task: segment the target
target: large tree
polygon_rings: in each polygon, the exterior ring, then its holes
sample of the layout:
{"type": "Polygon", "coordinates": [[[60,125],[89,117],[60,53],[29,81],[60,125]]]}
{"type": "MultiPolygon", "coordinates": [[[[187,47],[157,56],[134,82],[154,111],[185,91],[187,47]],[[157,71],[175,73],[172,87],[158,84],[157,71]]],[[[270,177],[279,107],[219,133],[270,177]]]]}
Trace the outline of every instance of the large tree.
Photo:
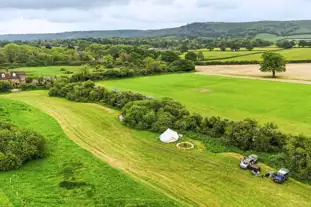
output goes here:
{"type": "Polygon", "coordinates": [[[260,71],[265,72],[272,72],[272,77],[275,78],[276,76],[276,72],[285,72],[286,70],[286,62],[285,57],[278,53],[269,52],[265,52],[262,56],[263,60],[261,64],[260,71]]]}

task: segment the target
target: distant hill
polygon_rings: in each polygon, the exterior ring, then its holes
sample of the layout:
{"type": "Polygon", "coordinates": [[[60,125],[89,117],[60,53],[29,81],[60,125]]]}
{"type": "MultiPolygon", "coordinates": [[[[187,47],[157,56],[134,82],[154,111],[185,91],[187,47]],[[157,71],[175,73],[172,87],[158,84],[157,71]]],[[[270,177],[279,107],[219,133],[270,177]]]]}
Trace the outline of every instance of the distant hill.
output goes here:
{"type": "Polygon", "coordinates": [[[295,35],[311,34],[311,20],[303,20],[299,21],[271,21],[249,22],[232,23],[218,22],[194,23],[179,27],[173,28],[154,30],[127,30],[95,31],[80,31],[59,33],[39,34],[22,34],[0,35],[0,40],[7,40],[11,41],[18,40],[36,40],[40,39],[44,40],[78,38],[92,38],[115,37],[158,37],[175,36],[179,37],[188,36],[192,36],[196,37],[199,36],[210,37],[229,36],[233,38],[243,38],[248,37],[252,38],[261,34],[270,34],[279,37],[283,37],[295,35]]]}

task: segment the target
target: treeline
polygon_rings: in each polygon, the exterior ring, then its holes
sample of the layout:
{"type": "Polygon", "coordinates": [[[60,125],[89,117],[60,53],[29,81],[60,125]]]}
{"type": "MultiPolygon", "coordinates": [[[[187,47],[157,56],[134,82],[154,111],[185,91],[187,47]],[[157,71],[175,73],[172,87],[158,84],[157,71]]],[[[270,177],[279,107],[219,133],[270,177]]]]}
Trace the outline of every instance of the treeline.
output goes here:
{"type": "Polygon", "coordinates": [[[87,63],[94,65],[103,65],[109,68],[122,65],[128,67],[154,67],[156,71],[157,68],[164,67],[162,63],[170,63],[176,60],[180,60],[179,56],[181,53],[170,51],[163,51],[151,50],[141,47],[125,45],[108,45],[94,44],[86,45],[83,49],[74,47],[70,48],[66,47],[53,47],[49,48],[43,47],[40,48],[27,45],[20,45],[11,43],[6,45],[0,49],[0,66],[13,68],[23,66],[37,66],[60,65],[79,65],[87,63]]]}
{"type": "Polygon", "coordinates": [[[70,82],[75,82],[91,80],[94,81],[96,80],[115,79],[133,77],[140,76],[144,76],[156,74],[170,73],[183,72],[189,72],[195,70],[195,66],[194,62],[187,60],[176,60],[168,64],[168,63],[160,61],[155,61],[152,59],[147,58],[145,61],[146,66],[142,68],[126,68],[126,67],[107,69],[96,69],[95,71],[89,70],[85,70],[85,71],[73,74],[70,78],[70,82]]]}
{"type": "Polygon", "coordinates": [[[71,83],[67,80],[62,79],[56,82],[54,87],[50,89],[49,94],[51,96],[64,97],[71,101],[86,102],[93,102],[102,103],[122,109],[123,122],[126,126],[142,130],[148,130],[161,133],[168,128],[172,128],[186,133],[191,131],[207,135],[243,150],[254,150],[260,152],[265,152],[273,154],[270,161],[278,165],[283,165],[290,169],[294,177],[303,180],[311,180],[311,138],[302,135],[296,136],[285,134],[279,131],[277,126],[273,123],[259,124],[256,120],[248,119],[241,121],[232,121],[215,117],[203,117],[198,114],[192,114],[181,104],[169,98],[164,98],[161,100],[155,100],[137,93],[128,92],[110,91],[102,87],[97,86],[91,81],[85,82],[71,83]]]}
{"type": "MultiPolygon", "coordinates": [[[[273,43],[269,41],[260,39],[250,40],[252,39],[218,39],[216,40],[206,40],[204,49],[205,48],[206,48],[211,51],[215,49],[216,48],[220,48],[221,51],[226,51],[228,48],[232,51],[238,51],[242,48],[246,48],[247,50],[251,51],[256,47],[267,47],[273,45],[273,43]]],[[[183,50],[184,52],[187,50],[183,50]]],[[[184,48],[187,49],[189,48],[184,48]]]]}
{"type": "MultiPolygon", "coordinates": [[[[42,47],[52,49],[50,48],[57,47],[74,48],[80,51],[84,51],[88,47],[93,44],[106,45],[125,45],[144,48],[145,49],[153,48],[160,49],[179,50],[179,51],[192,49],[193,50],[202,48],[206,48],[210,46],[216,47],[222,42],[227,42],[228,45],[235,43],[243,47],[251,45],[254,47],[263,47],[270,46],[272,43],[268,41],[260,39],[248,39],[244,38],[236,39],[232,39],[222,36],[217,38],[203,37],[177,37],[155,38],[124,38],[120,37],[102,38],[90,38],[68,39],[43,40],[25,41],[13,41],[13,43],[20,45],[27,45],[42,48],[42,47]]],[[[6,41],[0,41],[0,48],[12,42],[6,41]]]]}
{"type": "Polygon", "coordinates": [[[22,166],[25,162],[36,159],[43,158],[46,154],[45,139],[40,135],[35,132],[28,130],[19,128],[13,125],[8,123],[0,122],[0,171],[6,171],[16,169],[22,166]]]}

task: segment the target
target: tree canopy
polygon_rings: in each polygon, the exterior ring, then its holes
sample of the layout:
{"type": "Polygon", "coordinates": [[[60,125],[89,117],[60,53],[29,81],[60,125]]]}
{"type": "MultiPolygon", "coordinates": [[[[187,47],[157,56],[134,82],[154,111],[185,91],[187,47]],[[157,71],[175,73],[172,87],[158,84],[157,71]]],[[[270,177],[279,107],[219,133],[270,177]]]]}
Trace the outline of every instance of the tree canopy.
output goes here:
{"type": "Polygon", "coordinates": [[[276,76],[276,72],[285,72],[286,70],[286,62],[285,57],[278,53],[269,52],[265,52],[262,56],[263,60],[261,64],[260,71],[265,72],[272,72],[272,77],[275,78],[276,76]]]}

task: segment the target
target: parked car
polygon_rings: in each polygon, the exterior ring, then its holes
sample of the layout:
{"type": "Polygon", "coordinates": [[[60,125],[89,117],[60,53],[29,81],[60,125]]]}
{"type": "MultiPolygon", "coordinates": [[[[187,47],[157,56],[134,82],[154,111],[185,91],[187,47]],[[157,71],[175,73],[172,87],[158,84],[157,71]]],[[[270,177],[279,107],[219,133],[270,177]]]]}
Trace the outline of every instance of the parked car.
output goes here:
{"type": "Polygon", "coordinates": [[[281,184],[285,182],[288,179],[289,175],[289,170],[285,168],[281,168],[278,172],[273,175],[272,176],[272,180],[277,183],[281,184]]]}
{"type": "Polygon", "coordinates": [[[258,156],[256,155],[251,155],[247,157],[243,157],[245,158],[241,159],[240,164],[240,168],[243,169],[248,169],[253,170],[250,168],[253,168],[258,169],[257,165],[255,165],[258,159],[258,156]]]}

